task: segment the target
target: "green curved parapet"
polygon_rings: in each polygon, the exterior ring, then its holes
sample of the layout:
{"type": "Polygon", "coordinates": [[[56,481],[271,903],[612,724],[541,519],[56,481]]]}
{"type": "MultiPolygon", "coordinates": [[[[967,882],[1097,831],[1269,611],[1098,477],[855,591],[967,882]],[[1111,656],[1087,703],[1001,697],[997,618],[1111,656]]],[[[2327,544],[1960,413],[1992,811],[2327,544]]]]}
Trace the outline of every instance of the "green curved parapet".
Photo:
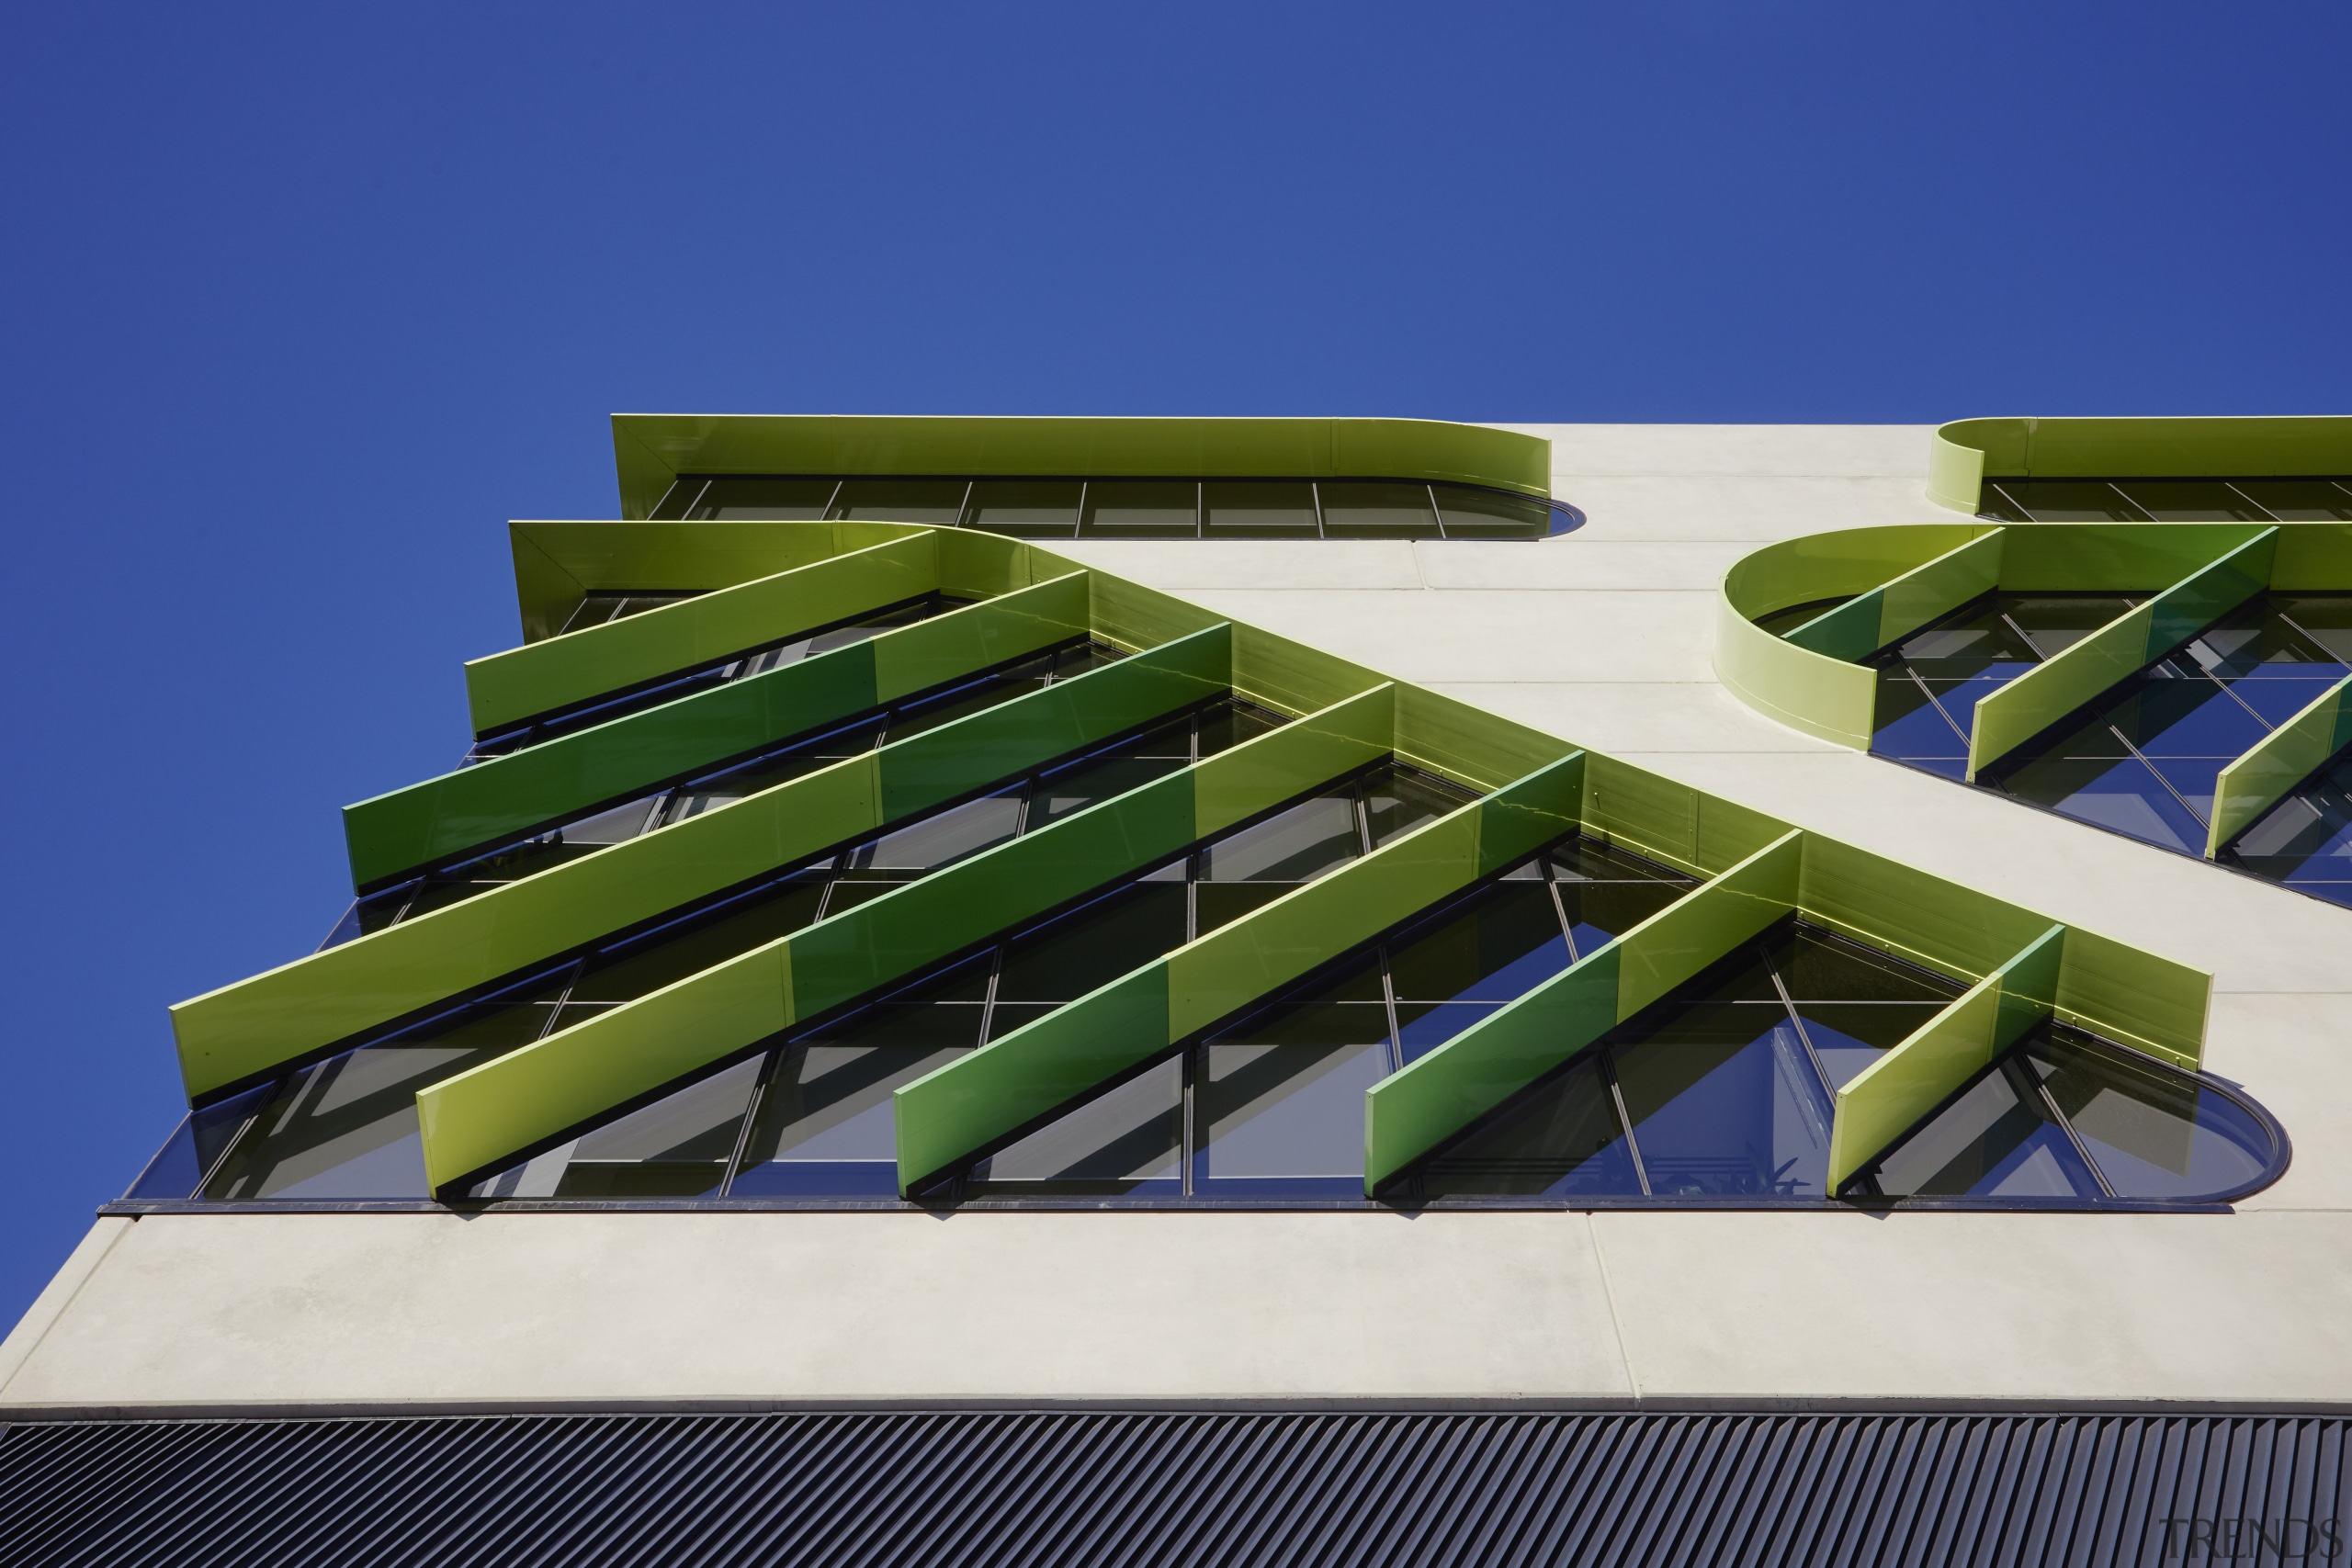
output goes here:
{"type": "Polygon", "coordinates": [[[1833,631],[1815,639],[1838,648],[1883,628],[1884,587],[1996,531],[1984,526],[1932,525],[1875,527],[1805,536],[1754,551],[1725,572],[1719,594],[1714,666],[1719,679],[1751,706],[1806,733],[1861,750],[1870,745],[1877,684],[1874,673],[1850,661],[1885,645],[1882,641],[1844,656],[1777,636],[1754,624],[1756,617],[1830,598],[1870,599],[1870,603],[1842,621],[1843,609],[1818,617],[1803,631],[1831,623],[1833,631]]]}
{"type": "Polygon", "coordinates": [[[1931,437],[1928,499],[1955,510],[1975,513],[1984,478],[2154,478],[2331,476],[2352,472],[2352,416],[2163,418],[1978,418],[1945,423],[1931,437]]]}
{"type": "Polygon", "coordinates": [[[758,875],[807,859],[1067,753],[1214,696],[1230,687],[1231,627],[1217,626],[690,818],[174,1006],[170,1016],[189,1098],[207,1095],[758,875]]]}
{"type": "Polygon", "coordinates": [[[673,778],[1077,637],[1089,626],[1087,576],[1080,570],[761,674],[710,689],[549,740],[345,808],[345,833],[355,887],[364,890],[475,848],[493,845],[558,818],[626,798],[673,778]]]}
{"type": "Polygon", "coordinates": [[[2347,676],[2222,771],[2219,776],[2205,855],[2211,860],[2270,809],[2352,743],[2352,676],[2347,676]]]}
{"type": "Polygon", "coordinates": [[[1374,761],[1389,750],[1386,692],[1305,718],[1014,840],[419,1091],[425,1170],[435,1190],[506,1158],[599,1112],[956,953],[985,938],[1159,862],[1250,817],[1374,761]]]}
{"type": "Polygon", "coordinates": [[[842,416],[615,414],[612,423],[624,517],[646,518],[678,475],[897,475],[1386,478],[1480,485],[1549,497],[1551,476],[1549,440],[1482,425],[1406,419],[842,416]]]}
{"type": "MultiPolygon", "coordinates": [[[[2269,524],[2130,523],[1891,526],[1838,531],[1781,542],[1753,552],[1725,572],[1717,605],[1717,676],[1750,706],[1794,728],[1858,750],[1868,750],[1875,730],[1877,674],[1860,662],[1976,596],[1996,588],[2016,592],[2156,591],[2151,598],[1975,704],[1967,770],[1972,780],[2105,691],[2192,639],[2201,629],[2264,590],[2323,592],[2352,590],[2352,525],[2329,522],[2269,524]],[[1789,607],[1834,598],[1845,601],[1778,637],[1755,622],[1789,607]]],[[[2205,854],[2210,859],[2352,739],[2339,734],[2338,710],[2324,698],[2223,771],[2205,854]]]]}
{"type": "Polygon", "coordinates": [[[786,640],[828,624],[861,615],[939,590],[937,536],[919,535],[888,541],[469,662],[465,667],[472,730],[482,733],[724,659],[762,644],[786,640]]]}

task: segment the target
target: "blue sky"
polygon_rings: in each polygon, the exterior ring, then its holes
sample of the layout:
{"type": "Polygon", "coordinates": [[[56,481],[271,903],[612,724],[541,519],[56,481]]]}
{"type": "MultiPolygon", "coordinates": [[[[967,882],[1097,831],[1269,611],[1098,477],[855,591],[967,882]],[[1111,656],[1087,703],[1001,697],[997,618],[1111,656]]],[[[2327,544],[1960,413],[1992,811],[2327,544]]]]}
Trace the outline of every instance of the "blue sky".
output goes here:
{"type": "Polygon", "coordinates": [[[1934,421],[1984,413],[2343,412],[2352,401],[2352,137],[2343,117],[2352,15],[2345,6],[1718,3],[1530,6],[21,6],[0,35],[0,400],[6,407],[7,858],[0,1077],[16,1197],[0,1235],[0,1323],[10,1322],[180,1113],[164,1006],[309,951],[346,901],[336,807],[447,769],[465,744],[458,662],[518,640],[503,521],[616,513],[607,413],[628,411],[1359,414],[1564,421],[1934,421]]]}

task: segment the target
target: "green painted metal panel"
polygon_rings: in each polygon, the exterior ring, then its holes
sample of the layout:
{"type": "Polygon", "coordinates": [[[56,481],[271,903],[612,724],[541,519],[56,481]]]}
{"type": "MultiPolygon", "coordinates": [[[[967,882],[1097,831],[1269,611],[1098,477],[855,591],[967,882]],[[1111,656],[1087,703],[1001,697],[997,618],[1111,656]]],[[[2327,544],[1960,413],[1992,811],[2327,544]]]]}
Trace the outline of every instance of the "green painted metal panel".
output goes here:
{"type": "Polygon", "coordinates": [[[1542,496],[1550,494],[1550,443],[1544,438],[1484,426],[1401,419],[613,415],[613,430],[623,515],[646,517],[678,474],[802,474],[1394,478],[1488,485],[1542,496]]]}
{"type": "Polygon", "coordinates": [[[1999,529],[1972,540],[1785,634],[1786,642],[1840,660],[1859,661],[1903,638],[1967,602],[1993,590],[2000,576],[2004,534],[1999,529]]]}
{"type": "Polygon", "coordinates": [[[2346,746],[2352,746],[2352,676],[2329,689],[2224,769],[2219,774],[2205,855],[2210,859],[2346,746]]]}
{"type": "Polygon", "coordinates": [[[1977,703],[1971,735],[1968,777],[1973,781],[1980,772],[2092,698],[2184,643],[2204,626],[2263,590],[2267,584],[2278,530],[2266,527],[2219,558],[1977,703]]]}
{"type": "Polygon", "coordinates": [[[765,1035],[888,985],[1013,925],[1177,852],[1194,840],[1194,785],[1210,765],[1265,781],[1261,810],[1327,781],[1298,770],[1236,764],[1245,752],[1312,763],[1326,755],[1320,739],[1294,725],[1260,736],[1197,766],[1105,801],[864,904],[419,1092],[443,1107],[444,1125],[466,1130],[462,1138],[436,1146],[428,1118],[424,1149],[428,1172],[435,1188],[562,1132],[591,1116],[752,1045],[765,1035]],[[543,1097],[540,1089],[574,1059],[592,1088],[543,1097]],[[759,988],[746,975],[776,987],[781,1012],[747,1008],[742,1000],[759,988]],[[650,1031],[635,1015],[649,1008],[663,1023],[650,1031]],[[709,997],[707,1017],[695,998],[709,997]]]}
{"type": "Polygon", "coordinates": [[[912,1190],[979,1150],[1165,1048],[1170,1042],[1166,964],[1158,962],[1136,971],[893,1091],[898,1169],[902,1194],[912,1190]]]}
{"type": "Polygon", "coordinates": [[[864,523],[731,522],[728,523],[522,521],[508,525],[517,564],[517,585],[526,642],[555,636],[586,591],[716,591],[895,539],[930,532],[919,525],[864,523]]]}
{"type": "Polygon", "coordinates": [[[1798,903],[1807,919],[1969,985],[1994,970],[2051,924],[2047,918],[1955,883],[1846,843],[1815,835],[1808,840],[1798,903]]]}
{"type": "Polygon", "coordinates": [[[1209,837],[1318,782],[1366,767],[1390,752],[1393,723],[1393,687],[1383,685],[1298,719],[1269,736],[1204,760],[1192,770],[1195,818],[1191,825],[1195,838],[1209,837]],[[1275,735],[1284,739],[1279,748],[1262,743],[1275,735]]]}
{"type": "Polygon", "coordinates": [[[1833,1193],[2052,1010],[2066,932],[2063,926],[2052,926],[1838,1090],[1836,1100],[1826,1186],[1833,1193]]]}
{"type": "Polygon", "coordinates": [[[1588,955],[1566,970],[1377,1084],[1366,1095],[1364,1171],[1366,1195],[1615,1027],[1623,952],[1614,942],[1588,955]]]}
{"type": "Polygon", "coordinates": [[[557,635],[583,600],[587,587],[517,526],[510,527],[510,540],[524,638],[526,644],[557,635]]]}
{"type": "MultiPolygon", "coordinates": [[[[1081,1092],[1216,1022],[1572,829],[1581,788],[1582,754],[1572,754],[1225,927],[897,1091],[895,1099],[902,1190],[910,1189],[1081,1092]]],[[[1375,712],[1368,699],[1386,697],[1386,687],[1335,709],[1375,712]]]]}
{"type": "Polygon", "coordinates": [[[891,698],[1060,641],[1084,630],[1085,584],[1082,578],[1067,578],[954,612],[802,661],[628,716],[345,808],[345,834],[356,886],[368,887],[434,862],[610,800],[623,799],[684,773],[849,716],[891,698]],[[887,665],[892,684],[886,690],[879,671],[887,665]]]}
{"type": "Polygon", "coordinates": [[[2300,523],[2281,526],[2270,586],[2279,592],[2343,591],[2352,588],[2352,523],[2300,523]]]}
{"type": "Polygon", "coordinates": [[[1698,876],[1710,876],[1738,863],[1790,830],[1790,824],[1610,756],[1595,753],[1588,757],[1582,818],[1586,830],[1599,838],[1698,876]]]}
{"type": "MultiPolygon", "coordinates": [[[[1718,602],[1714,665],[1719,679],[1751,706],[1797,729],[1839,745],[1866,750],[1871,734],[1877,685],[1875,674],[1843,659],[1773,634],[1754,624],[1756,618],[1795,605],[1828,598],[1872,595],[1875,592],[1995,531],[1991,525],[1928,525],[1841,530],[1784,541],[1750,553],[1725,572],[1718,602]]],[[[1849,614],[1863,620],[1883,620],[1883,601],[1849,614]]]]}
{"type": "Polygon", "coordinates": [[[1396,686],[1396,705],[1395,749],[1399,760],[1457,781],[1483,793],[1498,789],[1559,760],[1564,747],[1560,739],[1453,699],[1416,686],[1396,686]]]}
{"type": "Polygon", "coordinates": [[[1949,508],[1973,514],[1978,509],[1987,455],[1980,447],[1951,439],[1949,426],[1932,435],[1926,491],[1928,500],[1949,508]]]}
{"type": "Polygon", "coordinates": [[[2338,475],[2352,471],[2352,416],[2287,416],[2281,417],[2088,418],[1988,418],[1953,422],[1939,428],[1931,447],[1931,499],[1973,512],[1977,502],[1973,489],[1962,496],[1962,459],[1942,457],[1945,447],[1975,450],[1984,476],[2052,478],[2338,475]]]}
{"type": "Polygon", "coordinates": [[[1088,576],[1082,571],[1009,592],[997,598],[899,629],[873,640],[877,700],[889,702],[1089,631],[1088,576]]]}
{"type": "Polygon", "coordinates": [[[1366,1194],[1657,999],[1787,914],[1793,903],[1805,836],[1793,830],[1404,1068],[1370,1089],[1366,1096],[1365,1170],[1366,1194]]]}
{"type": "Polygon", "coordinates": [[[2199,1066],[2212,983],[2211,974],[2075,926],[2069,927],[2054,1007],[2059,1019],[2192,1071],[2199,1066]]]}
{"type": "Polygon", "coordinates": [[[1718,598],[1713,665],[1718,680],[1748,705],[1781,723],[1821,739],[1856,750],[1866,750],[1872,735],[1878,677],[1871,670],[1798,647],[1756,625],[1727,598],[1718,598]]]}
{"type": "Polygon", "coordinates": [[[1229,685],[1231,627],[1220,623],[1170,643],[882,748],[881,803],[886,820],[896,820],[1161,716],[1223,694],[1229,685]]]}
{"type": "Polygon", "coordinates": [[[1220,626],[983,711],[467,900],[355,940],[175,1007],[171,1015],[188,1094],[198,1097],[771,870],[779,868],[1212,696],[1225,689],[1228,633],[1220,626]]]}
{"type": "Polygon", "coordinates": [[[1794,909],[1798,897],[1806,835],[1793,830],[1616,939],[1620,958],[1619,1020],[1628,1019],[1794,909]]]}
{"type": "Polygon", "coordinates": [[[430,1086],[416,1095],[427,1181],[435,1190],[707,1063],[787,1026],[794,1018],[787,953],[774,943],[602,1014],[594,1020],[430,1086]]]}
{"type": "Polygon", "coordinates": [[[472,727],[479,733],[683,671],[933,592],[939,586],[935,536],[919,534],[472,661],[465,665],[472,727]]]}
{"type": "Polygon", "coordinates": [[[527,831],[539,824],[650,789],[660,781],[876,706],[874,670],[876,639],[625,716],[343,808],[345,839],[355,887],[366,890],[427,864],[527,831]]]}
{"type": "Polygon", "coordinates": [[[1091,577],[1091,613],[1096,637],[1124,648],[1154,646],[1191,633],[1218,619],[1212,614],[1173,596],[1096,571],[1091,577]]]}
{"type": "Polygon", "coordinates": [[[1313,713],[1383,682],[1386,678],[1360,665],[1244,625],[1237,625],[1235,679],[1237,692],[1274,710],[1294,715],[1313,713]]]}
{"type": "Polygon", "coordinates": [[[2011,592],[2147,592],[2184,581],[2267,531],[2267,525],[2192,523],[2174,524],[2089,523],[2009,525],[2005,542],[1999,586],[2011,592]]]}
{"type": "Polygon", "coordinates": [[[1582,781],[1583,755],[1576,753],[1393,841],[1351,865],[1302,887],[1168,956],[1169,1018],[1174,1039],[1193,1033],[1256,1001],[1322,964],[1575,828],[1582,781]]]}

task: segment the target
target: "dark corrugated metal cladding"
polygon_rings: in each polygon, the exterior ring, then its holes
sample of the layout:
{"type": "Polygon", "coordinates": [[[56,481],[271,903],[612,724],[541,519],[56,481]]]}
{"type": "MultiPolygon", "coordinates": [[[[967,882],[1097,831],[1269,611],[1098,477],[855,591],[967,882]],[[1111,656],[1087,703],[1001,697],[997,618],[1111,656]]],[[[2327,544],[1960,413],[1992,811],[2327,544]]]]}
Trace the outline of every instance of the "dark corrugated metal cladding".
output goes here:
{"type": "Polygon", "coordinates": [[[1304,1413],[1056,1411],[644,1415],[23,1423],[0,1428],[0,1564],[424,1568],[967,1565],[1290,1565],[1901,1564],[2352,1563],[2344,1419],[2333,1417],[1978,1414],[1304,1413]]]}

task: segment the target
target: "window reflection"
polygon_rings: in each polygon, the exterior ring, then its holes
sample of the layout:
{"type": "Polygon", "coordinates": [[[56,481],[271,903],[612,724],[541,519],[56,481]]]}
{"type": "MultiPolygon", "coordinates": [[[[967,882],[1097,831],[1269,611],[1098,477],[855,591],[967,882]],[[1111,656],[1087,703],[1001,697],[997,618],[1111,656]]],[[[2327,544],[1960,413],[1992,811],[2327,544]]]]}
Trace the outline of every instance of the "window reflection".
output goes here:
{"type": "Polygon", "coordinates": [[[1382,539],[1538,539],[1572,530],[1584,521],[1574,508],[1537,496],[1476,486],[1372,478],[1329,479],[1069,477],[946,478],[681,476],[650,513],[653,520],[737,521],[832,518],[967,527],[1020,537],[1382,539]]]}

